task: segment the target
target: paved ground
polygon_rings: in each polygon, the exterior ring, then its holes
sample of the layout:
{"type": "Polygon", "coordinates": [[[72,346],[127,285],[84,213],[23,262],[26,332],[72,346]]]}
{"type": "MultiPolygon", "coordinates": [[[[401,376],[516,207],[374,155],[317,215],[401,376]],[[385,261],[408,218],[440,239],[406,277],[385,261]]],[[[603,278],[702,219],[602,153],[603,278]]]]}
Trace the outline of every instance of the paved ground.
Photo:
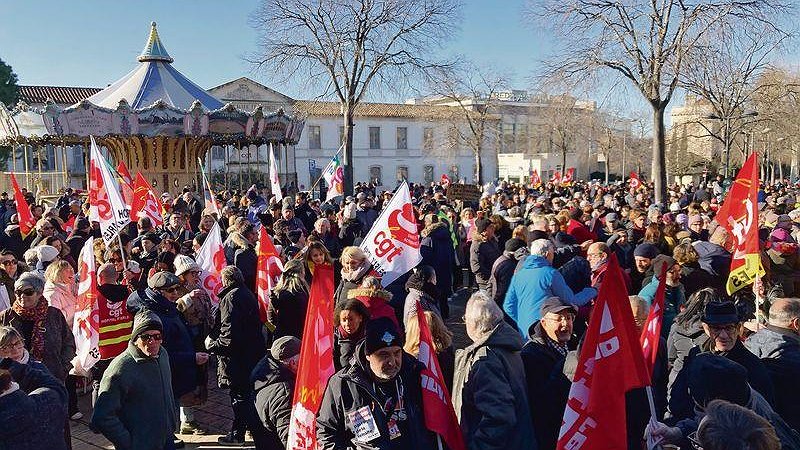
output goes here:
{"type": "MultiPolygon", "coordinates": [[[[200,436],[188,435],[179,435],[186,443],[185,449],[218,449],[231,448],[217,445],[217,438],[229,431],[233,416],[227,391],[217,387],[215,376],[211,376],[209,387],[209,399],[207,403],[197,409],[195,417],[200,426],[207,430],[208,434],[200,436]]],[[[91,413],[91,389],[84,394],[80,394],[79,406],[84,415],[82,419],[71,422],[72,442],[73,450],[113,449],[113,445],[101,435],[93,433],[88,427],[88,423],[91,413]]],[[[462,319],[467,298],[466,291],[460,291],[451,302],[450,318],[446,323],[454,334],[454,344],[456,348],[466,347],[470,342],[466,335],[462,319]]],[[[238,448],[253,448],[252,441],[248,441],[247,446],[238,448]]]]}

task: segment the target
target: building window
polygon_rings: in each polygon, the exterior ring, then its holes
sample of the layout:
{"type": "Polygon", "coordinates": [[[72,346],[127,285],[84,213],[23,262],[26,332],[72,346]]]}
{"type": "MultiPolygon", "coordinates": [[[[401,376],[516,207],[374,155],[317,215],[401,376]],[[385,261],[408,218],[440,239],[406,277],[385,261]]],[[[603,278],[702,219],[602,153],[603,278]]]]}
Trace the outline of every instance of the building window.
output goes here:
{"type": "Polygon", "coordinates": [[[434,180],[434,170],[435,170],[433,165],[425,165],[424,168],[423,178],[425,184],[429,184],[433,182],[434,180]]]}
{"type": "Polygon", "coordinates": [[[321,133],[320,126],[316,125],[310,125],[309,128],[309,149],[322,149],[321,142],[321,133]]]}
{"type": "Polygon", "coordinates": [[[396,172],[396,179],[398,183],[402,182],[404,180],[408,180],[408,173],[409,171],[407,166],[398,166],[396,172]]]}
{"type": "Polygon", "coordinates": [[[369,127],[369,149],[381,149],[380,136],[380,127],[369,127]]]}
{"type": "Polygon", "coordinates": [[[397,127],[397,149],[408,149],[407,140],[407,127],[397,127]]]}
{"type": "Polygon", "coordinates": [[[452,183],[457,183],[459,180],[459,173],[460,175],[459,166],[457,165],[453,165],[450,167],[449,176],[452,183]]]}
{"type": "Polygon", "coordinates": [[[425,127],[423,131],[423,148],[426,150],[433,150],[434,131],[432,127],[425,127]]]}
{"type": "Polygon", "coordinates": [[[382,185],[382,171],[380,166],[371,166],[369,169],[370,182],[374,183],[377,187],[382,185]]]}
{"type": "Polygon", "coordinates": [[[216,160],[220,161],[225,159],[225,148],[221,146],[216,146],[212,147],[212,160],[216,160]]]}

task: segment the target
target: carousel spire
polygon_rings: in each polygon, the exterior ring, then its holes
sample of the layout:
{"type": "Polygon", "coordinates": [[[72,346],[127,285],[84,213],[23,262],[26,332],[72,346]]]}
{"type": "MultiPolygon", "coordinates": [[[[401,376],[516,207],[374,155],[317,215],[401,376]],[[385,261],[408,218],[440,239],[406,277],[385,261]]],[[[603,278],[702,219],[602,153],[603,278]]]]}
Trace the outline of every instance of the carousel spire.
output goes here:
{"type": "Polygon", "coordinates": [[[141,62],[154,61],[165,61],[171,64],[174,60],[167,52],[159,37],[157,30],[157,25],[154,20],[151,24],[150,33],[146,44],[141,54],[137,59],[141,62]]]}

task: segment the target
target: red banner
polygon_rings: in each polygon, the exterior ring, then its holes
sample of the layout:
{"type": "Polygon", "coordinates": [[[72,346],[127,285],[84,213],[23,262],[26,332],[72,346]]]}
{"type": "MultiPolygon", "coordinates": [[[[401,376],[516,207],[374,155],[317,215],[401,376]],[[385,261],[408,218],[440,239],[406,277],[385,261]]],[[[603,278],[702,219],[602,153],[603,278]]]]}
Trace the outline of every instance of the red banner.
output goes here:
{"type": "Polygon", "coordinates": [[[259,303],[259,313],[262,323],[266,323],[270,297],[270,293],[274,288],[283,270],[283,266],[279,255],[265,228],[262,226],[259,232],[259,241],[256,248],[257,254],[257,296],[259,303]]]}
{"type": "Polygon", "coordinates": [[[541,186],[541,178],[536,169],[532,170],[531,175],[530,183],[532,187],[537,188],[541,186]]]}
{"type": "Polygon", "coordinates": [[[550,180],[550,182],[557,184],[559,184],[561,181],[561,172],[556,170],[550,180]]]}
{"type": "Polygon", "coordinates": [[[428,429],[440,435],[450,450],[466,450],[463,438],[451,401],[450,393],[448,392],[436,354],[432,336],[420,302],[417,300],[416,308],[419,327],[419,348],[418,359],[426,367],[421,373],[421,380],[422,396],[425,424],[428,429]]]}
{"type": "Polygon", "coordinates": [[[568,168],[565,173],[563,178],[560,183],[564,186],[570,186],[574,181],[574,175],[575,169],[573,168],[568,168]]]}
{"type": "Polygon", "coordinates": [[[138,172],[134,183],[134,187],[132,203],[132,217],[135,221],[142,217],[149,217],[154,227],[159,227],[163,224],[162,207],[160,201],[151,188],[149,184],[140,172],[138,172]]]}
{"type": "Polygon", "coordinates": [[[127,204],[131,204],[133,200],[134,185],[134,181],[124,161],[120,160],[116,169],[120,177],[120,187],[123,198],[127,204]]]}
{"type": "Polygon", "coordinates": [[[759,221],[757,204],[759,183],[758,174],[757,153],[753,153],[746,161],[737,176],[716,216],[717,222],[727,230],[731,236],[735,239],[729,277],[726,286],[727,294],[732,294],[744,287],[752,284],[757,277],[763,276],[765,272],[761,264],[759,248],[758,225],[759,221]]]}
{"type": "Polygon", "coordinates": [[[630,188],[634,189],[638,189],[641,185],[641,182],[636,172],[631,171],[630,174],[629,184],[630,188]]]}
{"type": "Polygon", "coordinates": [[[641,335],[641,343],[648,374],[650,380],[652,380],[652,372],[655,365],[660,339],[660,335],[663,324],[663,312],[665,300],[666,280],[668,266],[664,264],[661,271],[654,301],[650,309],[649,314],[641,335]]]}
{"type": "Polygon", "coordinates": [[[616,257],[612,255],[594,307],[579,358],[564,414],[557,447],[558,450],[598,449],[607,450],[627,450],[625,394],[628,390],[648,385],[647,372],[626,291],[618,286],[624,286],[624,280],[616,257]]]}
{"type": "Polygon", "coordinates": [[[451,182],[449,178],[446,174],[442,174],[441,177],[441,182],[442,186],[446,188],[447,187],[449,186],[451,182]]]}
{"type": "Polygon", "coordinates": [[[26,238],[35,227],[35,222],[30,210],[30,206],[27,202],[18,184],[14,174],[11,172],[11,180],[14,193],[14,198],[16,205],[17,212],[20,230],[23,239],[26,238]]]}

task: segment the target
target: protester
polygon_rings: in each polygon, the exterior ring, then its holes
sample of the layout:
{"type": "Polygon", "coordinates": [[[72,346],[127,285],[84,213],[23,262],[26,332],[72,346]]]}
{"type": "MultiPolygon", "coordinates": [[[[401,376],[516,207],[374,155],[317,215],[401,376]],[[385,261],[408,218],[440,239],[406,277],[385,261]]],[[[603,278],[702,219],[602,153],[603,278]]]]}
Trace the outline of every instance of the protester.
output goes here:
{"type": "MultiPolygon", "coordinates": [[[[452,390],[452,385],[454,373],[455,354],[452,343],[453,337],[453,333],[448,330],[441,317],[431,311],[426,310],[423,314],[430,331],[434,348],[433,349],[437,357],[445,384],[449,390],[452,390]]],[[[418,357],[420,341],[420,332],[418,316],[418,312],[416,310],[405,323],[405,330],[406,328],[404,351],[415,357],[418,357]]]]}
{"type": "Polygon", "coordinates": [[[439,305],[436,299],[440,292],[438,289],[438,279],[435,271],[431,266],[425,265],[421,265],[416,267],[411,275],[404,285],[408,293],[405,299],[403,310],[403,323],[407,324],[411,316],[416,314],[417,302],[422,306],[423,310],[427,311],[431,311],[441,317],[439,305]]]}
{"type": "Polygon", "coordinates": [[[277,284],[270,295],[270,301],[267,318],[274,328],[273,337],[278,338],[285,336],[293,336],[301,340],[308,304],[309,287],[306,281],[305,268],[302,260],[293,259],[287,262],[277,284]]]}
{"type": "Polygon", "coordinates": [[[256,449],[263,450],[286,448],[288,439],[294,389],[301,347],[301,343],[299,339],[293,336],[284,336],[275,340],[272,345],[269,353],[260,360],[253,370],[251,378],[254,405],[257,416],[253,429],[253,435],[256,449]]]}
{"type": "Polygon", "coordinates": [[[469,253],[470,267],[474,275],[479,289],[484,292],[489,292],[491,271],[493,265],[495,261],[501,254],[498,240],[495,236],[495,225],[487,219],[476,219],[472,232],[472,242],[469,253]]]}
{"type": "Polygon", "coordinates": [[[360,248],[351,246],[344,248],[340,261],[342,265],[341,272],[341,279],[334,295],[337,305],[348,298],[349,291],[359,287],[372,268],[365,253],[360,248]]]}

